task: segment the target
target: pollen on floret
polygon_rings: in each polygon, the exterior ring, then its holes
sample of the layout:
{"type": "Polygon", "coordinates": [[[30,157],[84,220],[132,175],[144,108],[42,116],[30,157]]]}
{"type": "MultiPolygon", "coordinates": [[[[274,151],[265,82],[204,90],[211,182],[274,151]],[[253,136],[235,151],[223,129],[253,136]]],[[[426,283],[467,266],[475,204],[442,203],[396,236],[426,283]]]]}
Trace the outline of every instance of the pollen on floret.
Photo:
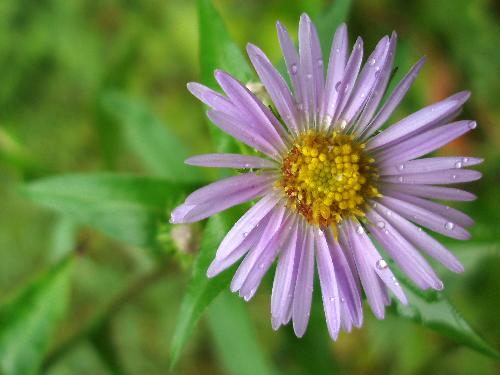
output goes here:
{"type": "Polygon", "coordinates": [[[281,189],[288,198],[288,205],[303,216],[310,224],[326,227],[330,225],[339,223],[345,218],[351,216],[364,216],[364,208],[367,199],[380,195],[374,183],[378,176],[374,164],[374,159],[366,155],[364,151],[365,145],[354,141],[350,135],[312,131],[308,131],[299,136],[283,160],[281,170],[282,174],[276,185],[281,189]]]}

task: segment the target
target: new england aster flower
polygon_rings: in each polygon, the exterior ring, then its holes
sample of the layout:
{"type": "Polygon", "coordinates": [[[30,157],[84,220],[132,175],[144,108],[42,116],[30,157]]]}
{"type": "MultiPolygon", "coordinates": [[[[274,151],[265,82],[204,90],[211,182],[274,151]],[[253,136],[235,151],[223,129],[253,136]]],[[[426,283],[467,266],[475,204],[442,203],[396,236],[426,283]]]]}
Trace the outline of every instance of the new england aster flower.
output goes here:
{"type": "Polygon", "coordinates": [[[308,16],[302,15],[299,27],[299,54],[282,24],[277,23],[278,35],[291,83],[291,89],[259,47],[249,44],[247,52],[273,103],[269,108],[241,83],[226,72],[216,70],[215,77],[226,95],[222,95],[198,83],[187,84],[190,92],[210,107],[207,115],[215,125],[235,138],[262,153],[263,157],[233,154],[208,154],[189,158],[186,163],[197,166],[248,169],[246,173],[223,179],[193,192],[171,215],[171,223],[186,223],[198,221],[233,206],[261,197],[236,223],[223,240],[207,273],[208,277],[215,276],[244,257],[231,282],[231,290],[248,300],[253,297],[265,273],[277,259],[271,302],[272,326],[276,329],[292,320],[296,335],[301,337],[307,328],[312,296],[315,263],[318,271],[327,326],[332,339],[336,339],[341,328],[348,331],[363,324],[361,288],[375,316],[383,319],[385,307],[390,304],[389,291],[404,304],[408,303],[404,292],[385,259],[374,245],[374,239],[400,269],[420,288],[442,290],[443,283],[421,253],[433,258],[454,272],[463,272],[463,267],[453,254],[420,227],[460,240],[470,238],[467,228],[474,223],[467,215],[433,200],[469,201],[475,198],[473,194],[456,188],[440,186],[471,181],[480,178],[480,172],[464,168],[480,163],[481,159],[466,157],[422,157],[476,127],[475,121],[453,121],[471,94],[461,92],[418,111],[380,131],[407,92],[422,66],[424,58],[417,62],[395,88],[384,103],[380,105],[391,75],[396,45],[396,34],[382,38],[361,69],[364,43],[359,37],[348,55],[347,26],[342,25],[336,30],[326,73],[316,29],[308,16]]]}

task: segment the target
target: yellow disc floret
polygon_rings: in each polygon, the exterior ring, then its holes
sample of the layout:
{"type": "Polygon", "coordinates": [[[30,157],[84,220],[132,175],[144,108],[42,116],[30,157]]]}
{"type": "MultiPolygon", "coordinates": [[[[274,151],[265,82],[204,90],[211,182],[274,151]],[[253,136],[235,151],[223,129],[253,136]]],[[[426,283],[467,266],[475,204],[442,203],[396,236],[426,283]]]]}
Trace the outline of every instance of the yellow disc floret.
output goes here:
{"type": "Polygon", "coordinates": [[[314,131],[310,131],[299,136],[282,163],[282,176],[277,184],[284,192],[288,198],[290,207],[304,216],[309,223],[324,227],[336,223],[349,216],[364,216],[362,208],[368,198],[380,195],[373,183],[377,176],[376,171],[373,165],[374,160],[364,153],[365,144],[355,142],[350,135],[346,135],[334,133],[328,134],[314,131]]]}

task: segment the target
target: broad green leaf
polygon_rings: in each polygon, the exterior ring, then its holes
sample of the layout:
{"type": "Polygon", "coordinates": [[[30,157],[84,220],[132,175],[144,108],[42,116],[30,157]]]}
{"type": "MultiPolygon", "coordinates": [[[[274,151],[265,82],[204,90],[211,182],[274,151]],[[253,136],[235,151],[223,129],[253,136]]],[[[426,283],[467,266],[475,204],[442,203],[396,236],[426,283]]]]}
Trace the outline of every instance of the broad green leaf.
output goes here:
{"type": "Polygon", "coordinates": [[[255,331],[243,301],[226,291],[221,293],[208,310],[208,321],[215,343],[216,352],[228,374],[239,375],[252,375],[256,374],[265,375],[277,374],[278,372],[273,369],[265,356],[262,348],[256,337],[255,331]]]}
{"type": "Polygon", "coordinates": [[[329,55],[331,44],[335,31],[342,22],[346,22],[348,18],[352,3],[352,0],[335,0],[331,6],[322,14],[317,18],[316,23],[318,34],[324,57],[328,57],[329,55]]]}
{"type": "Polygon", "coordinates": [[[76,174],[52,177],[36,181],[25,186],[22,191],[36,203],[51,208],[72,218],[81,224],[88,225],[117,239],[132,245],[154,247],[157,243],[157,229],[160,223],[165,220],[169,212],[184,196],[185,187],[171,183],[162,179],[127,175],[105,174],[76,174]]]}
{"type": "Polygon", "coordinates": [[[167,178],[175,182],[194,182],[202,180],[197,170],[184,164],[184,160],[190,155],[189,151],[161,120],[143,105],[117,93],[113,93],[104,96],[103,105],[117,120],[122,127],[126,140],[132,149],[150,171],[156,175],[167,178]]]}
{"type": "Polygon", "coordinates": [[[66,259],[56,265],[21,291],[9,301],[0,306],[0,374],[5,375],[24,375],[37,373],[42,360],[53,337],[58,324],[66,310],[69,294],[70,278],[72,266],[72,259],[66,259]]]}
{"type": "Polygon", "coordinates": [[[209,265],[215,257],[215,253],[218,246],[232,225],[238,218],[238,209],[233,209],[212,217],[209,220],[203,236],[200,252],[193,266],[193,273],[182,302],[178,319],[171,346],[170,359],[170,367],[173,368],[177,361],[185,344],[186,344],[203,312],[207,307],[222,290],[228,286],[232,276],[231,269],[224,272],[216,277],[209,279],[206,274],[209,265]]]}
{"type": "MultiPolygon", "coordinates": [[[[212,0],[197,0],[199,23],[200,58],[201,76],[201,82],[211,88],[218,89],[217,83],[214,77],[214,70],[219,69],[226,71],[244,83],[253,79],[253,72],[237,45],[232,40],[220,16],[212,4],[212,0]]],[[[210,131],[217,150],[219,152],[236,152],[241,151],[240,147],[234,139],[214,126],[210,126],[210,131]]]]}
{"type": "Polygon", "coordinates": [[[406,281],[402,280],[405,287],[404,289],[410,303],[406,306],[396,301],[395,309],[396,313],[402,317],[413,321],[420,325],[431,329],[459,343],[496,359],[500,359],[500,354],[477,333],[448,300],[440,293],[426,291],[424,292],[418,289],[406,281]]]}

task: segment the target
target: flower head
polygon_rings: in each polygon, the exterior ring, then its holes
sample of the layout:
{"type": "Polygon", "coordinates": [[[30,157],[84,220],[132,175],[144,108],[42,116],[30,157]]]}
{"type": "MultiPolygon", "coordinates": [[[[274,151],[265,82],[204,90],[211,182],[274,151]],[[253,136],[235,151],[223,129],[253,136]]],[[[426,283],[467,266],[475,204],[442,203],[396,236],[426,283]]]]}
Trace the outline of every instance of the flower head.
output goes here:
{"type": "Polygon", "coordinates": [[[272,324],[275,329],[291,320],[299,338],[306,330],[311,304],[315,263],[318,271],[327,324],[331,338],[336,339],[341,327],[347,331],[362,324],[361,288],[376,318],[383,318],[385,307],[390,304],[389,292],[403,303],[408,303],[404,292],[389,266],[389,258],[420,288],[442,290],[443,284],[421,253],[435,259],[454,272],[464,271],[462,265],[451,253],[421,227],[460,240],[470,238],[467,228],[474,223],[467,215],[433,200],[473,201],[475,195],[459,189],[441,186],[475,180],[481,177],[479,172],[463,168],[481,163],[481,159],[466,157],[423,157],[477,126],[473,121],[453,121],[469,96],[469,92],[461,92],[410,115],[380,131],[411,86],[423,64],[424,58],[417,62],[381,105],[392,71],[397,34],[382,38],[363,66],[363,42],[359,37],[349,55],[347,28],[342,24],[335,33],[325,77],[325,67],[316,30],[308,16],[302,15],[299,27],[299,54],[282,24],[277,24],[278,34],[291,83],[291,89],[263,52],[255,45],[248,45],[248,54],[272,102],[271,106],[266,106],[245,86],[227,73],[216,70],[215,76],[226,96],[196,83],[189,83],[188,89],[210,108],[208,116],[216,126],[261,153],[263,157],[232,154],[211,154],[192,157],[186,163],[197,166],[248,169],[246,173],[220,180],[194,192],[172,212],[171,223],[185,223],[198,221],[235,205],[261,197],[237,222],[222,241],[207,274],[211,278],[243,258],[231,282],[231,289],[247,300],[253,297],[264,275],[277,258],[277,265],[271,299],[272,324]],[[374,239],[384,251],[386,258],[375,248],[374,239]]]}

